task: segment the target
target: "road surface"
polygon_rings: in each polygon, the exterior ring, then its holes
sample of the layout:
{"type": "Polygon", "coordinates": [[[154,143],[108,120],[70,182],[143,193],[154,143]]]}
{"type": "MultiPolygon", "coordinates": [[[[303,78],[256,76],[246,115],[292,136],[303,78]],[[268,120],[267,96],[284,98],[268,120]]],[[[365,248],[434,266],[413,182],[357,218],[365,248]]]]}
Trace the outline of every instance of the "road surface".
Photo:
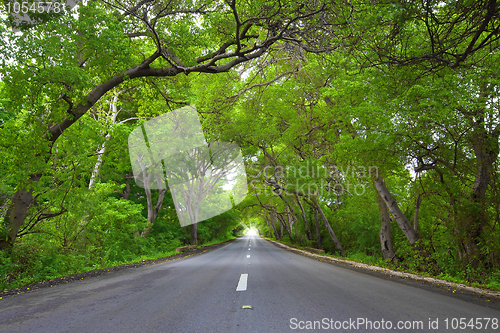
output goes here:
{"type": "Polygon", "coordinates": [[[227,245],[209,252],[155,265],[109,273],[102,276],[8,297],[0,300],[0,332],[174,332],[435,332],[500,332],[500,311],[477,302],[471,302],[427,288],[400,282],[394,279],[382,278],[309,258],[283,249],[257,236],[245,236],[227,245]]]}

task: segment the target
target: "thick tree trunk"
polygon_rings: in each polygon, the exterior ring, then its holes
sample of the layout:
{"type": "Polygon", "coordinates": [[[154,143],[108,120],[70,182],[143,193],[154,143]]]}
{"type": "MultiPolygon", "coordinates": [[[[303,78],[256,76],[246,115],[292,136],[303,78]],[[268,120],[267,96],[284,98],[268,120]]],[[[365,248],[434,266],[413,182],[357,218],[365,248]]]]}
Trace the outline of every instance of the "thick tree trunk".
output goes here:
{"type": "Polygon", "coordinates": [[[379,235],[380,239],[382,253],[384,259],[392,260],[395,256],[395,252],[394,252],[392,240],[390,218],[388,209],[384,201],[380,195],[377,196],[378,205],[381,219],[381,227],[379,235]]]}
{"type": "Polygon", "coordinates": [[[430,253],[422,247],[416,245],[418,238],[418,233],[416,232],[400,209],[397,203],[388,190],[385,183],[381,177],[374,178],[374,183],[378,193],[386,205],[410,243],[416,252],[420,254],[423,258],[427,258],[421,263],[420,268],[423,271],[427,271],[436,274],[439,272],[439,268],[435,259],[431,258],[430,253]]]}
{"type": "Polygon", "coordinates": [[[317,245],[318,249],[323,249],[321,232],[320,230],[320,226],[318,218],[318,212],[315,208],[314,210],[315,220],[316,238],[317,245]]]}
{"type": "Polygon", "coordinates": [[[340,242],[336,236],[321,208],[318,203],[316,207],[322,219],[324,224],[328,231],[330,235],[332,240],[336,247],[340,252],[342,256],[345,256],[345,252],[340,242]]]}
{"type": "Polygon", "coordinates": [[[478,165],[472,192],[469,198],[470,205],[466,211],[465,222],[463,233],[464,238],[463,245],[468,262],[476,269],[486,254],[481,253],[479,244],[482,242],[482,235],[484,227],[487,222],[487,212],[486,194],[490,181],[494,161],[498,153],[494,157],[490,156],[490,152],[478,151],[481,147],[475,147],[476,158],[478,159],[478,165]]]}
{"type": "Polygon", "coordinates": [[[403,214],[396,201],[392,196],[386,186],[384,181],[381,177],[377,177],[374,181],[375,186],[378,193],[384,201],[389,210],[393,216],[406,237],[413,247],[418,239],[418,234],[413,228],[404,214],[403,214]]]}
{"type": "Polygon", "coordinates": [[[197,224],[199,223],[193,223],[191,226],[191,235],[190,244],[192,245],[196,245],[198,244],[197,231],[197,224]]]}
{"type": "Polygon", "coordinates": [[[471,123],[473,130],[471,140],[472,145],[476,159],[476,167],[477,169],[473,186],[469,199],[469,206],[466,210],[466,214],[464,218],[464,224],[460,229],[462,232],[462,243],[467,261],[473,268],[477,268],[480,262],[484,260],[486,254],[481,252],[479,244],[482,242],[483,234],[483,230],[488,221],[487,210],[488,212],[487,196],[486,194],[491,181],[491,177],[494,173],[494,164],[497,160],[499,153],[499,147],[500,125],[496,125],[495,129],[489,132],[485,127],[486,117],[487,103],[493,92],[493,85],[487,84],[481,87],[480,98],[482,107],[477,108],[471,118],[471,123]]]}
{"type": "MultiPolygon", "coordinates": [[[[5,217],[7,221],[7,226],[6,239],[0,239],[0,250],[5,250],[10,251],[14,245],[19,231],[23,224],[28,213],[28,211],[33,202],[33,189],[27,190],[24,187],[16,191],[13,195],[5,217]]],[[[30,183],[38,182],[42,175],[35,175],[30,178],[30,183]]]]}

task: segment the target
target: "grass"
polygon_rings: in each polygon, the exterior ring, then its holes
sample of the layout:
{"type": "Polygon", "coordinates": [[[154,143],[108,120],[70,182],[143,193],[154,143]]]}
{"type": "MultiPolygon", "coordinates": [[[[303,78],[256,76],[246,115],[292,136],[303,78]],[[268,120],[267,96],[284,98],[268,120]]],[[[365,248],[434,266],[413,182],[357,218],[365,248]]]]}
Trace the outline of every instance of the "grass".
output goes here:
{"type": "MultiPolygon", "coordinates": [[[[121,260],[107,260],[104,258],[95,258],[83,257],[79,254],[72,255],[54,254],[50,256],[45,256],[41,253],[31,257],[22,265],[18,262],[11,262],[10,258],[4,256],[0,256],[1,261],[0,274],[0,290],[6,290],[20,287],[35,283],[43,282],[76,274],[85,273],[91,271],[103,269],[109,269],[117,266],[137,263],[170,257],[180,253],[173,250],[154,253],[149,253],[138,255],[121,260]]],[[[236,238],[232,236],[228,239],[223,240],[218,239],[202,244],[198,247],[220,244],[228,240],[236,238]]]]}
{"type": "Polygon", "coordinates": [[[232,236],[231,236],[224,240],[219,239],[215,239],[211,241],[207,242],[197,246],[197,248],[201,248],[205,246],[208,246],[222,243],[227,241],[230,240],[237,238],[238,237],[232,236]]]}

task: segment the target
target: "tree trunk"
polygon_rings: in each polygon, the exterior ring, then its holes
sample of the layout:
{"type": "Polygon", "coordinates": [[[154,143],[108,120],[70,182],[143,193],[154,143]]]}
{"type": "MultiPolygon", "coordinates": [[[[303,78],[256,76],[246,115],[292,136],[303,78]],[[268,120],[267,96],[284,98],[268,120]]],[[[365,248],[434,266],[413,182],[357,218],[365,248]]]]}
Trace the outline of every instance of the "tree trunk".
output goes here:
{"type": "Polygon", "coordinates": [[[295,191],[295,196],[302,213],[302,216],[306,230],[306,235],[308,240],[312,240],[312,235],[311,231],[307,222],[305,211],[300,201],[300,199],[297,193],[295,191]]]}
{"type": "Polygon", "coordinates": [[[164,198],[165,195],[168,189],[164,189],[159,191],[159,195],[154,210],[152,207],[151,192],[149,195],[147,205],[148,203],[148,220],[147,225],[143,230],[140,237],[147,238],[152,227],[157,217],[162,205],[164,198]]]}
{"type": "Polygon", "coordinates": [[[197,224],[199,223],[193,223],[191,226],[191,237],[190,244],[192,245],[196,245],[198,244],[197,231],[197,224]]]}
{"type": "MultiPolygon", "coordinates": [[[[94,166],[89,183],[88,189],[92,189],[95,181],[99,176],[100,168],[103,162],[103,156],[106,151],[108,141],[110,140],[111,134],[108,132],[105,136],[105,140],[102,145],[102,146],[97,149],[98,158],[96,163],[94,166]]],[[[118,104],[118,98],[122,91],[117,92],[115,89],[113,98],[110,104],[110,108],[109,113],[105,114],[109,117],[110,126],[116,125],[116,121],[119,111],[117,106],[118,104]]]]}
{"type": "MultiPolygon", "coordinates": [[[[297,233],[297,230],[298,228],[296,224],[294,228],[295,221],[294,223],[293,220],[293,215],[288,215],[288,221],[292,234],[294,233],[296,243],[300,242],[299,241],[297,233]]],[[[290,214],[292,214],[291,211],[290,214]]]]}
{"type": "Polygon", "coordinates": [[[282,216],[282,215],[277,212],[276,211],[276,215],[281,225],[281,239],[283,239],[283,231],[285,231],[289,238],[292,243],[294,242],[291,232],[286,222],[282,216]]]}
{"type": "Polygon", "coordinates": [[[381,196],[377,194],[377,198],[378,204],[381,220],[381,227],[379,235],[383,257],[384,259],[388,259],[392,260],[395,256],[395,253],[393,247],[391,233],[391,228],[389,212],[387,207],[384,201],[381,196]]]}
{"type": "Polygon", "coordinates": [[[378,177],[373,180],[378,193],[381,197],[406,237],[413,247],[418,239],[418,235],[411,225],[406,217],[402,212],[399,207],[397,202],[392,196],[386,186],[384,180],[380,177],[378,177]]]}
{"type": "Polygon", "coordinates": [[[275,217],[274,212],[271,211],[270,214],[271,219],[270,223],[272,227],[273,232],[275,237],[275,239],[280,240],[279,235],[276,229],[275,223],[276,219],[276,215],[275,217]]]}
{"type": "Polygon", "coordinates": [[[419,211],[423,197],[421,195],[419,191],[417,194],[416,205],[416,207],[414,217],[414,223],[413,227],[416,232],[418,233],[418,225],[419,211]]]}
{"type": "MultiPolygon", "coordinates": [[[[280,223],[280,239],[283,239],[283,223],[280,223]]],[[[278,219],[280,219],[279,217],[278,215],[278,219]]]]}
{"type": "Polygon", "coordinates": [[[298,229],[296,225],[295,228],[295,240],[298,244],[299,240],[299,237],[297,235],[297,229],[298,229]]]}
{"type": "MultiPolygon", "coordinates": [[[[168,187],[159,191],[158,199],[156,204],[153,208],[153,203],[151,189],[151,179],[153,176],[153,172],[146,172],[147,170],[144,164],[138,157],[138,161],[141,168],[142,174],[142,184],[143,182],[147,201],[147,225],[141,233],[141,237],[146,238],[161,208],[166,191],[169,189],[168,187]]],[[[156,181],[159,189],[162,187],[162,182],[161,175],[155,174],[156,181]]]]}
{"type": "Polygon", "coordinates": [[[478,103],[476,108],[463,113],[468,117],[473,130],[470,138],[476,160],[476,173],[472,190],[469,197],[467,206],[464,210],[464,217],[458,222],[459,240],[464,250],[464,257],[469,264],[475,269],[481,263],[487,255],[480,250],[480,245],[483,240],[483,231],[484,227],[488,222],[488,206],[487,201],[488,197],[486,194],[491,181],[491,176],[495,174],[495,164],[497,160],[500,147],[499,148],[500,125],[496,123],[496,127],[489,132],[485,125],[488,117],[488,101],[497,95],[494,84],[489,80],[484,80],[480,88],[478,103]]]}
{"type": "Polygon", "coordinates": [[[498,142],[500,133],[500,125],[489,134],[484,125],[484,110],[482,109],[477,112],[477,120],[473,123],[474,129],[472,143],[476,160],[476,166],[477,170],[471,194],[469,198],[470,206],[466,209],[465,224],[463,227],[463,246],[467,260],[473,268],[477,268],[479,264],[487,254],[481,252],[479,244],[482,242],[482,233],[488,219],[487,214],[487,197],[486,193],[490,184],[491,176],[494,172],[494,164],[497,159],[499,152],[499,146],[498,142]]]}
{"type": "Polygon", "coordinates": [[[98,157],[97,161],[94,166],[89,183],[88,188],[91,189],[94,187],[95,180],[99,177],[99,173],[103,160],[103,156],[106,150],[106,144],[109,139],[110,135],[108,134],[104,143],[103,143],[101,147],[98,147],[97,153],[98,157]]]}
{"type": "Polygon", "coordinates": [[[427,259],[421,263],[420,268],[421,270],[431,272],[436,275],[439,271],[439,268],[435,259],[431,258],[430,253],[422,247],[416,245],[418,238],[418,234],[401,211],[397,203],[388,190],[385,183],[381,177],[376,177],[374,181],[377,191],[393,216],[401,229],[414,249],[418,253],[423,257],[427,259]]]}
{"type": "Polygon", "coordinates": [[[332,240],[336,247],[340,252],[342,256],[345,256],[345,252],[340,242],[336,236],[319,204],[317,204],[316,208],[318,211],[322,219],[324,224],[328,231],[330,235],[332,240]]]}
{"type": "Polygon", "coordinates": [[[315,220],[316,238],[317,245],[318,249],[323,249],[321,232],[320,231],[320,226],[318,218],[318,212],[315,208],[314,210],[315,220]]]}
{"type": "MultiPolygon", "coordinates": [[[[7,221],[6,239],[0,239],[0,250],[5,250],[10,251],[14,245],[19,231],[23,224],[29,209],[33,202],[33,189],[27,190],[24,187],[16,191],[13,195],[5,217],[7,221]]],[[[30,183],[38,182],[42,175],[35,175],[30,177],[30,183]]]]}
{"type": "Polygon", "coordinates": [[[271,228],[269,220],[262,214],[261,213],[261,217],[263,217],[265,222],[266,222],[266,225],[267,223],[269,233],[268,234],[270,238],[272,237],[271,228]]]}

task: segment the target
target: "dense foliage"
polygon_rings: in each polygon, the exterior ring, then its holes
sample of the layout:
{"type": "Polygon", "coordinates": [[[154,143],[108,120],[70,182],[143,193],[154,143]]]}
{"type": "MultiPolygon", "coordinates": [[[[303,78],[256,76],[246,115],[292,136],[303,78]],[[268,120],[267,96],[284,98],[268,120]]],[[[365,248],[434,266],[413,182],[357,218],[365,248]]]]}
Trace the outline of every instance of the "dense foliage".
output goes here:
{"type": "Polygon", "coordinates": [[[44,22],[12,33],[8,16],[2,23],[0,86],[0,284],[7,287],[111,265],[167,255],[183,244],[221,242],[253,226],[266,236],[297,245],[322,248],[331,254],[500,288],[500,252],[499,121],[500,72],[498,68],[500,37],[497,1],[321,1],[172,1],[140,1],[87,1],[67,14],[44,18],[44,22]],[[128,154],[127,139],[132,130],[152,118],[185,105],[197,106],[207,140],[236,143],[242,150],[247,172],[248,194],[244,202],[228,212],[192,226],[180,228],[170,191],[146,191],[135,183],[128,154]]]}

